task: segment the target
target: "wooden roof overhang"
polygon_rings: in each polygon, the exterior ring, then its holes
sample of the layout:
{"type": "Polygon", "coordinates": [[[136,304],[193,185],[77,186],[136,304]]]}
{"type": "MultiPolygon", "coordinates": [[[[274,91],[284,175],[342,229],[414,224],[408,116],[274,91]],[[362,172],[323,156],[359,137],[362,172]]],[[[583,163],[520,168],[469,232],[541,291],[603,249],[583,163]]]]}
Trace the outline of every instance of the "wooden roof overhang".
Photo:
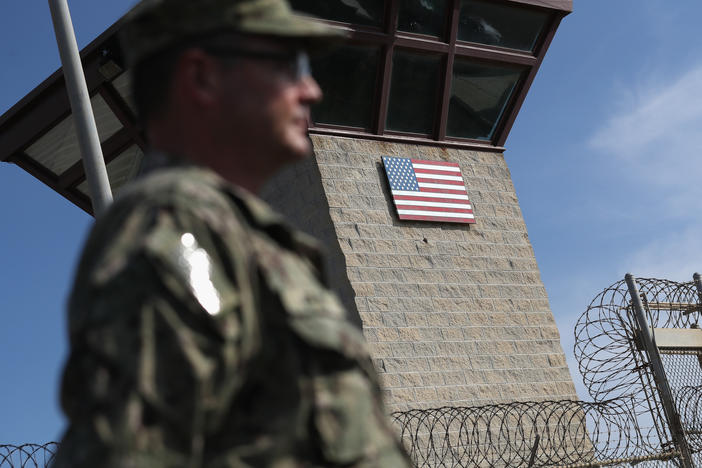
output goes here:
{"type": "MultiPolygon", "coordinates": [[[[92,214],[91,202],[86,190],[79,189],[85,181],[85,175],[77,146],[74,159],[68,166],[57,172],[38,161],[27,152],[32,145],[72,115],[62,70],[60,68],[0,117],[0,161],[14,163],[47,185],[85,211],[92,214]]],[[[90,98],[99,96],[122,126],[100,142],[106,164],[110,163],[126,149],[134,145],[143,150],[146,146],[143,136],[137,127],[135,114],[122,93],[115,88],[113,81],[121,71],[113,66],[121,62],[116,34],[121,25],[117,22],[80,51],[90,98]]]]}
{"type": "MultiPolygon", "coordinates": [[[[85,175],[77,144],[65,150],[61,163],[52,165],[33,154],[37,142],[61,125],[68,128],[71,111],[62,70],[60,68],[0,117],[0,161],[16,164],[91,215],[92,207],[85,180],[85,175]]],[[[87,84],[94,110],[98,101],[102,109],[102,118],[95,112],[99,131],[104,127],[101,144],[113,191],[134,175],[130,168],[146,148],[145,139],[138,127],[130,98],[126,76],[121,68],[122,60],[117,34],[121,25],[119,20],[85,47],[81,53],[87,84]]],[[[401,135],[365,133],[321,127],[311,127],[310,133],[337,135],[392,141],[403,141],[421,144],[501,151],[512,126],[562,18],[573,11],[572,0],[499,0],[553,10],[552,19],[531,56],[517,57],[530,67],[528,75],[516,91],[508,106],[492,141],[486,142],[434,139],[401,135]]],[[[489,61],[497,52],[488,48],[476,48],[476,53],[489,61]]],[[[75,137],[68,130],[68,138],[75,137]]]]}

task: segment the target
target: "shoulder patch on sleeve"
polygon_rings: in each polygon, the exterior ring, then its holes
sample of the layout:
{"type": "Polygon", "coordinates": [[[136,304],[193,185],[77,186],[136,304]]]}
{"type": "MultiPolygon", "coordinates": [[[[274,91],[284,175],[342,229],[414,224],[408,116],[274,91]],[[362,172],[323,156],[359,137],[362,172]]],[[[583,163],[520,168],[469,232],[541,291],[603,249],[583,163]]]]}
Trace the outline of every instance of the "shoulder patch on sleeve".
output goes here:
{"type": "Polygon", "coordinates": [[[156,291],[159,283],[181,301],[214,316],[226,309],[238,306],[241,299],[217,252],[211,244],[207,229],[200,223],[195,222],[188,216],[164,209],[149,211],[149,215],[132,216],[110,240],[110,245],[91,273],[91,282],[98,288],[104,288],[126,274],[131,277],[131,287],[156,291]]]}
{"type": "Polygon", "coordinates": [[[218,315],[225,306],[224,302],[231,302],[233,293],[221,268],[212,258],[208,251],[199,244],[194,234],[170,229],[156,229],[148,239],[145,247],[148,254],[153,257],[154,265],[159,271],[162,281],[172,290],[185,287],[205,311],[212,315],[218,315]]]}
{"type": "Polygon", "coordinates": [[[206,311],[212,315],[218,314],[221,310],[221,297],[213,282],[213,263],[208,253],[202,248],[198,244],[193,234],[188,232],[181,235],[180,240],[180,250],[178,253],[177,263],[182,269],[188,285],[191,291],[206,311]]]}

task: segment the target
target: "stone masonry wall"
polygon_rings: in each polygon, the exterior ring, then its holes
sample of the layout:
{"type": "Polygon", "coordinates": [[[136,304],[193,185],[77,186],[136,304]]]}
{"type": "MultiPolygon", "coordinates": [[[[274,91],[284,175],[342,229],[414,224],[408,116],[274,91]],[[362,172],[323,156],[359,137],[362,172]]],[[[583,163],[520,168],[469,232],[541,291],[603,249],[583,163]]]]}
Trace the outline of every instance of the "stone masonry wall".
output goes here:
{"type": "MultiPolygon", "coordinates": [[[[473,405],[523,400],[576,398],[559,337],[506,163],[503,154],[326,136],[313,136],[317,161],[304,171],[320,178],[327,218],[306,219],[307,231],[322,233],[333,250],[342,252],[331,268],[344,271],[352,291],[345,302],[356,309],[377,367],[381,374],[390,411],[427,407],[473,405]],[[459,162],[478,223],[472,225],[398,221],[380,159],[385,155],[454,162],[459,162]]],[[[268,197],[280,211],[294,215],[304,210],[304,203],[279,194],[282,186],[295,185],[300,170],[279,177],[275,197],[268,197]]]]}

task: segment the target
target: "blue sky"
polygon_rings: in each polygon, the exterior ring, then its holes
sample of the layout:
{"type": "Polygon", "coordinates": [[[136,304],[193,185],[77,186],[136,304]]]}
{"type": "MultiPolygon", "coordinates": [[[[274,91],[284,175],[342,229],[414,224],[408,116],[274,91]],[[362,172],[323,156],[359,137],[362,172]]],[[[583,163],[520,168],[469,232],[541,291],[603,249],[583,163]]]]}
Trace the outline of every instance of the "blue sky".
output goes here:
{"type": "MultiPolygon", "coordinates": [[[[702,268],[700,200],[702,104],[702,49],[698,32],[702,6],[698,0],[575,0],[575,12],[564,19],[506,144],[506,156],[567,356],[575,373],[572,356],[574,323],[597,293],[630,271],[636,275],[686,280],[702,268]]],[[[80,246],[92,219],[19,168],[0,163],[0,211],[3,221],[0,230],[0,301],[2,318],[0,337],[0,444],[58,440],[63,424],[57,401],[59,372],[66,353],[64,306],[80,246]]],[[[46,0],[3,1],[0,7],[0,115],[60,66],[46,0]]],[[[133,0],[69,0],[79,44],[81,48],[128,10],[133,0]]]]}

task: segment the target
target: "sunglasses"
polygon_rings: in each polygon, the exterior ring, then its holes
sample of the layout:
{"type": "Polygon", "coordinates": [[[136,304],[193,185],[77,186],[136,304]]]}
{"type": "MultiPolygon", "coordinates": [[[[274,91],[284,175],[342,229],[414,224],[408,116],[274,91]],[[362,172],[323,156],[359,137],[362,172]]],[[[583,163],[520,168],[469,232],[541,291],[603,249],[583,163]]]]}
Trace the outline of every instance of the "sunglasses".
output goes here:
{"type": "Polygon", "coordinates": [[[300,50],[288,53],[288,52],[257,51],[226,46],[208,46],[203,48],[207,53],[216,57],[225,58],[237,58],[241,57],[249,59],[262,60],[270,60],[278,63],[288,76],[297,81],[311,76],[311,69],[309,57],[307,53],[300,50]]]}

